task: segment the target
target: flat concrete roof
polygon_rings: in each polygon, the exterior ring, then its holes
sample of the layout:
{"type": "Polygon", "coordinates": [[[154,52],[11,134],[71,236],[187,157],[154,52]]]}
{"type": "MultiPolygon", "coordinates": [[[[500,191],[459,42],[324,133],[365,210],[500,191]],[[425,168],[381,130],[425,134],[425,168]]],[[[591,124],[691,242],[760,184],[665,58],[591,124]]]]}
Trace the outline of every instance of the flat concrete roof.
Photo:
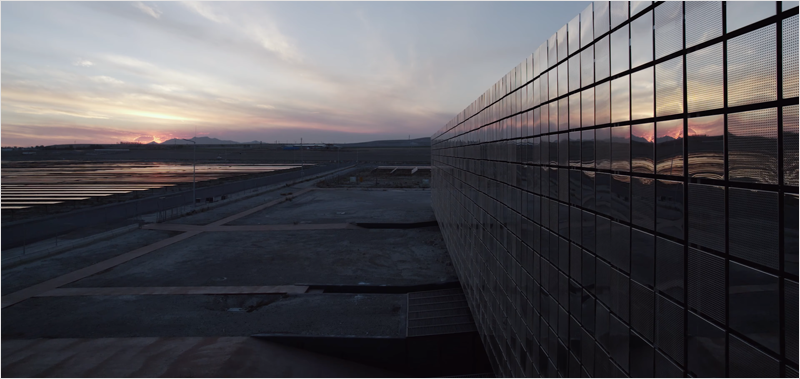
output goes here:
{"type": "MultiPolygon", "coordinates": [[[[315,189],[307,182],[150,227],[181,228],[186,231],[141,229],[37,261],[2,270],[2,306],[3,370],[20,369],[17,358],[54,343],[26,344],[26,340],[56,341],[69,338],[88,355],[109,339],[136,344],[140,338],[238,338],[260,333],[296,334],[322,336],[365,336],[404,337],[406,332],[407,295],[387,293],[305,293],[306,285],[399,286],[433,285],[458,281],[437,226],[408,229],[366,229],[355,226],[355,222],[384,223],[414,223],[434,220],[429,190],[379,190],[315,189]]],[[[53,368],[49,375],[80,373],[75,365],[93,365],[85,359],[53,368]]],[[[388,373],[330,362],[353,376],[388,373]]],[[[236,376],[271,376],[267,367],[252,371],[240,371],[236,376]]],[[[35,359],[49,365],[58,354],[55,348],[35,359]]],[[[40,375],[31,370],[11,371],[23,375],[40,375]]],[[[180,368],[186,364],[165,356],[180,368]]]]}

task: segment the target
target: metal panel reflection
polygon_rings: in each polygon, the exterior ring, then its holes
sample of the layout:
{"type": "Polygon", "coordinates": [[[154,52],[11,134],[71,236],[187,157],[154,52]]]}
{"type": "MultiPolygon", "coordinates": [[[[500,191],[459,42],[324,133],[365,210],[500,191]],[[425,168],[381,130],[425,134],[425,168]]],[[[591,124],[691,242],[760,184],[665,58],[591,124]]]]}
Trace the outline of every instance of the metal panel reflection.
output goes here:
{"type": "Polygon", "coordinates": [[[683,112],[683,59],[679,57],[659,64],[655,66],[655,76],[656,80],[655,84],[656,100],[656,116],[665,116],[683,112]]]}
{"type": "Polygon", "coordinates": [[[581,47],[584,47],[591,44],[594,40],[593,25],[593,4],[589,4],[580,14],[580,31],[581,35],[580,39],[581,47]]]}
{"type": "Polygon", "coordinates": [[[778,194],[774,192],[758,191],[743,189],[731,188],[729,194],[729,202],[730,210],[728,219],[730,238],[729,250],[732,255],[772,268],[777,268],[779,263],[778,245],[779,241],[778,216],[779,212],[778,199],[778,194]]]}
{"type": "Polygon", "coordinates": [[[728,176],[730,180],[735,181],[774,184],[777,184],[778,165],[777,136],[777,108],[771,108],[746,112],[733,113],[728,115],[728,176]]]}
{"type": "Polygon", "coordinates": [[[782,30],[784,38],[782,40],[783,74],[783,98],[798,97],[798,62],[800,58],[798,55],[798,38],[800,33],[798,30],[798,15],[795,15],[782,21],[782,30]]]}
{"type": "Polygon", "coordinates": [[[611,34],[610,59],[610,74],[613,76],[629,69],[629,36],[627,27],[624,27],[617,30],[611,34]]]}
{"type": "Polygon", "coordinates": [[[722,2],[600,2],[592,4],[432,136],[432,206],[488,351],[500,376],[721,376],[727,374],[796,375],[796,328],[798,253],[798,174],[797,27],[796,3],[727,4],[727,21],[722,2]],[[765,9],[766,13],[740,11],[748,6],[765,9]],[[722,24],[727,24],[735,33],[722,34],[722,24]],[[793,9],[772,17],[776,8],[793,9]]]}
{"type": "Polygon", "coordinates": [[[726,26],[727,32],[730,32],[763,19],[774,15],[776,10],[774,2],[754,1],[735,1],[727,4],[726,11],[726,26]]]}
{"type": "Polygon", "coordinates": [[[569,96],[569,129],[577,129],[581,127],[581,93],[575,93],[569,96]]]}
{"type": "Polygon", "coordinates": [[[577,90],[581,88],[580,79],[581,73],[580,58],[580,54],[576,54],[569,59],[568,64],[569,76],[569,80],[568,90],[571,92],[577,90]]]}
{"type": "Polygon", "coordinates": [[[609,36],[607,35],[597,41],[594,46],[595,64],[595,80],[598,81],[605,79],[609,76],[610,68],[609,43],[609,36]]]}
{"type": "Polygon", "coordinates": [[[656,123],[656,173],[663,175],[683,176],[683,120],[679,119],[677,120],[664,121],[656,123]]]}
{"type": "Polygon", "coordinates": [[[713,115],[715,116],[698,117],[689,119],[687,128],[688,134],[688,172],[690,177],[705,177],[715,179],[724,179],[724,115],[713,115]]]}
{"type": "Polygon", "coordinates": [[[649,67],[631,74],[631,119],[635,120],[654,117],[654,107],[655,97],[653,79],[653,67],[649,67]]]}
{"type": "Polygon", "coordinates": [[[597,169],[604,169],[608,170],[611,169],[611,135],[610,128],[602,128],[595,131],[595,143],[596,165],[597,169]]]}
{"type": "Polygon", "coordinates": [[[725,252],[725,191],[724,187],[690,183],[688,190],[688,202],[689,206],[688,223],[688,232],[689,242],[704,247],[713,249],[721,252],[725,252]]]}
{"type": "Polygon", "coordinates": [[[634,68],[653,60],[653,22],[652,11],[651,11],[631,22],[630,26],[631,30],[630,32],[631,66],[634,68]]]}
{"type": "Polygon", "coordinates": [[[595,122],[594,115],[595,117],[594,102],[594,88],[589,88],[581,92],[581,127],[587,127],[594,126],[595,122]]]}
{"type": "Polygon", "coordinates": [[[686,59],[688,112],[694,112],[722,108],[724,103],[723,49],[722,43],[719,43],[686,55],[686,59]]]}
{"type": "Polygon", "coordinates": [[[683,182],[662,180],[656,180],[656,231],[678,239],[683,239],[683,212],[684,208],[683,187],[683,182]]]}
{"type": "Polygon", "coordinates": [[[798,186],[798,166],[800,159],[798,152],[798,147],[800,143],[798,126],[799,122],[798,117],[798,105],[788,106],[783,108],[783,142],[784,150],[783,154],[784,184],[792,186],[798,186]]]}
{"type": "Polygon", "coordinates": [[[722,1],[693,1],[685,3],[686,47],[691,47],[706,41],[713,39],[722,35],[722,1]]]}
{"type": "Polygon", "coordinates": [[[677,51],[683,47],[683,2],[667,2],[662,5],[655,8],[654,18],[655,30],[655,59],[659,59],[677,51]]]}
{"type": "Polygon", "coordinates": [[[611,110],[611,122],[615,122],[630,121],[630,87],[629,78],[627,75],[611,81],[611,99],[612,103],[611,110]]]}
{"type": "Polygon", "coordinates": [[[611,120],[611,110],[610,87],[610,82],[607,82],[600,84],[595,87],[595,124],[598,125],[608,124],[611,120]]]}
{"type": "Polygon", "coordinates": [[[632,177],[632,189],[631,193],[632,213],[632,220],[633,224],[637,225],[647,230],[655,230],[655,179],[632,177]]]}
{"type": "Polygon", "coordinates": [[[777,58],[775,42],[776,30],[775,25],[773,24],[729,40],[728,45],[728,106],[736,106],[776,100],[777,96],[777,58]]]}
{"type": "Polygon", "coordinates": [[[580,52],[581,60],[581,82],[582,86],[586,86],[594,83],[594,50],[593,46],[589,47],[580,52]]]}
{"type": "Polygon", "coordinates": [[[621,171],[625,172],[630,171],[631,166],[630,161],[630,126],[625,125],[611,128],[611,134],[612,170],[615,171],[621,171]]]}
{"type": "Polygon", "coordinates": [[[609,12],[609,2],[605,1],[594,1],[594,33],[595,37],[599,37],[605,33],[608,32],[610,19],[609,12]]]}

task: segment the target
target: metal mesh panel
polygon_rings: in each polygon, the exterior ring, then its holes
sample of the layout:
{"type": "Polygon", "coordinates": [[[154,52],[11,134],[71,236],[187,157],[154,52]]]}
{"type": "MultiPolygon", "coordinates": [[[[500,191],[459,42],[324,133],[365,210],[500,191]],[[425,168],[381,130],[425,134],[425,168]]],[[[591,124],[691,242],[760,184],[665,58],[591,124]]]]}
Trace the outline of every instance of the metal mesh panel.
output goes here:
{"type": "Polygon", "coordinates": [[[798,15],[795,15],[782,21],[782,32],[783,82],[783,98],[798,97],[798,62],[800,58],[798,55],[798,25],[798,15]]]}
{"type": "Polygon", "coordinates": [[[786,358],[798,364],[798,335],[800,332],[798,329],[798,283],[788,280],[784,280],[784,307],[785,329],[785,350],[786,358]]]}
{"type": "Polygon", "coordinates": [[[735,1],[728,4],[726,10],[726,31],[729,33],[735,30],[774,15],[776,8],[774,2],[744,1],[735,1]]]}
{"type": "Polygon", "coordinates": [[[675,181],[658,180],[656,183],[656,229],[657,231],[678,239],[683,239],[683,213],[684,209],[683,188],[684,183],[675,181]]]}
{"type": "Polygon", "coordinates": [[[617,171],[630,171],[630,126],[624,125],[626,126],[619,126],[612,128],[611,144],[612,158],[612,170],[617,171]]]}
{"type": "Polygon", "coordinates": [[[730,334],[729,339],[729,358],[728,365],[729,375],[732,377],[751,378],[756,377],[779,377],[779,362],[758,349],[734,336],[730,334]]]}
{"type": "Polygon", "coordinates": [[[606,82],[595,86],[595,124],[598,125],[608,124],[611,119],[611,109],[610,86],[610,82],[606,82]]]}
{"type": "Polygon", "coordinates": [[[613,218],[628,222],[630,219],[630,177],[621,175],[612,175],[611,180],[611,194],[610,198],[611,206],[611,215],[613,218]]]}
{"type": "Polygon", "coordinates": [[[594,33],[595,37],[600,36],[605,33],[609,31],[609,24],[610,20],[609,15],[609,1],[594,1],[594,33]]]}
{"type": "Polygon", "coordinates": [[[629,31],[627,25],[617,30],[611,34],[610,58],[611,62],[610,75],[615,75],[620,73],[629,69],[629,31]]]}
{"type": "Polygon", "coordinates": [[[691,312],[688,314],[688,331],[687,335],[688,341],[688,356],[687,368],[697,377],[725,377],[725,353],[726,335],[725,331],[715,326],[691,312]]]}
{"type": "Polygon", "coordinates": [[[667,2],[655,8],[655,13],[654,17],[655,21],[655,58],[658,59],[675,52],[679,50],[683,47],[683,2],[667,2]]]}
{"type": "Polygon", "coordinates": [[[777,184],[778,163],[777,138],[777,108],[771,108],[744,112],[728,114],[728,157],[729,161],[728,174],[730,181],[736,181],[772,184],[777,184]]]}
{"type": "Polygon", "coordinates": [[[683,365],[684,341],[684,311],[682,307],[667,299],[660,295],[657,295],[657,307],[656,316],[657,320],[656,327],[656,345],[674,360],[683,365]]]}
{"type": "Polygon", "coordinates": [[[728,316],[728,323],[730,328],[746,336],[760,345],[775,352],[780,352],[780,312],[779,279],[775,276],[759,270],[731,261],[729,265],[728,302],[729,309],[728,316]]]}
{"type": "Polygon", "coordinates": [[[568,49],[567,48],[567,25],[565,25],[557,31],[557,45],[558,62],[566,58],[568,49]]]}
{"type": "Polygon", "coordinates": [[[569,81],[568,88],[570,92],[580,89],[581,85],[580,81],[581,75],[580,54],[576,54],[569,59],[568,63],[569,77],[569,81]]]}
{"type": "Polygon", "coordinates": [[[784,196],[784,271],[798,275],[798,256],[800,248],[798,238],[800,231],[800,221],[797,216],[800,212],[800,202],[797,194],[790,194],[786,193],[784,196]]]}
{"type": "Polygon", "coordinates": [[[628,75],[623,77],[616,79],[611,82],[611,122],[621,122],[630,120],[630,84],[628,75]]]}
{"type": "Polygon", "coordinates": [[[653,174],[655,169],[654,160],[654,127],[653,123],[646,123],[631,126],[631,163],[633,172],[653,174]]]}
{"type": "Polygon", "coordinates": [[[595,130],[585,130],[581,132],[582,134],[581,151],[582,167],[587,168],[594,168],[595,164],[595,130]]]}
{"type": "Polygon", "coordinates": [[[611,128],[603,128],[595,130],[595,143],[596,165],[598,169],[611,169],[611,128]]]}
{"type": "Polygon", "coordinates": [[[664,116],[683,112],[683,59],[679,57],[656,65],[655,94],[656,92],[656,116],[664,116]]]}
{"type": "MultiPolygon", "coordinates": [[[[531,78],[527,61],[497,82],[486,94],[452,120],[432,139],[432,203],[497,375],[674,376],[775,375],[796,373],[797,347],[798,197],[798,106],[783,98],[797,95],[797,15],[754,30],[752,24],[773,13],[776,3],[728,3],[728,27],[742,29],[733,36],[722,34],[723,2],[653,2],[615,3],[600,2],[590,6],[532,55],[536,72],[545,75],[516,94],[510,91],[531,78]],[[685,36],[688,47],[714,40],[714,44],[692,52],[681,51],[685,36]],[[638,18],[629,24],[622,11],[627,5],[638,18]],[[782,73],[784,91],[778,96],[778,74],[782,73]],[[653,59],[670,59],[643,69],[653,59]],[[741,12],[752,5],[762,13],[741,12]],[[608,33],[611,18],[619,30],[608,33]],[[638,71],[630,73],[627,59],[638,71]],[[525,111],[523,118],[508,112],[525,111]],[[574,55],[566,61],[565,49],[574,55]]],[[[463,312],[444,310],[446,317],[464,316],[463,312]]]]}
{"type": "Polygon", "coordinates": [[[594,49],[592,45],[582,51],[580,54],[581,74],[581,83],[584,87],[593,83],[594,83],[594,49]]]}
{"type": "Polygon", "coordinates": [[[631,230],[631,278],[643,284],[653,286],[654,282],[655,241],[653,235],[634,229],[631,230]]]}
{"type": "Polygon", "coordinates": [[[749,190],[745,189],[730,188],[729,197],[730,212],[729,217],[729,248],[730,254],[741,258],[773,268],[778,268],[778,247],[779,239],[778,216],[778,194],[773,192],[749,190]]]}
{"type": "Polygon", "coordinates": [[[656,287],[658,290],[668,294],[678,301],[683,301],[684,291],[684,257],[683,246],[657,236],[656,241],[656,287]]]}
{"type": "Polygon", "coordinates": [[[718,1],[693,1],[685,3],[686,46],[688,48],[722,35],[722,2],[718,1]]]}
{"type": "Polygon", "coordinates": [[[708,316],[721,323],[725,324],[725,260],[707,253],[691,248],[690,247],[688,255],[688,300],[689,306],[701,313],[708,316]]]}
{"type": "Polygon", "coordinates": [[[632,213],[632,223],[649,230],[655,230],[655,180],[647,178],[632,177],[631,205],[632,213]]]}
{"type": "Polygon", "coordinates": [[[594,44],[595,64],[595,80],[598,81],[605,79],[609,76],[610,68],[609,43],[609,36],[607,35],[600,39],[594,44]]]}
{"type": "Polygon", "coordinates": [[[719,43],[686,55],[687,87],[688,112],[696,112],[713,109],[722,108],[724,104],[723,47],[723,43],[719,43]]]}
{"type": "Polygon", "coordinates": [[[655,321],[654,302],[654,295],[653,291],[635,282],[631,282],[631,325],[637,332],[650,341],[654,340],[655,321]]]}
{"type": "Polygon", "coordinates": [[[576,15],[568,24],[567,36],[568,40],[568,48],[569,55],[579,50],[580,46],[579,39],[580,41],[580,15],[576,15]]]}
{"type": "Polygon", "coordinates": [[[580,32],[581,34],[580,39],[581,47],[584,47],[592,43],[594,38],[593,29],[593,4],[589,4],[580,14],[580,32]]]}
{"type": "Polygon", "coordinates": [[[784,185],[798,186],[798,166],[800,159],[798,152],[798,145],[800,145],[800,141],[798,138],[799,129],[798,128],[798,105],[783,107],[783,145],[784,185]]]}
{"type": "Polygon", "coordinates": [[[695,244],[713,249],[721,252],[725,252],[725,216],[724,187],[705,185],[690,183],[688,191],[688,202],[689,242],[695,244]]]}
{"type": "Polygon", "coordinates": [[[734,38],[728,41],[727,49],[728,69],[728,106],[737,106],[777,100],[777,58],[775,42],[776,34],[775,25],[769,25],[762,28],[734,38]]]}
{"type": "Polygon", "coordinates": [[[688,173],[690,177],[703,177],[715,179],[725,179],[724,154],[724,115],[713,115],[711,116],[689,118],[687,123],[688,139],[688,173]]]}
{"type": "Polygon", "coordinates": [[[652,41],[653,26],[652,11],[631,22],[630,26],[631,30],[630,34],[631,40],[631,66],[636,67],[642,64],[652,61],[653,57],[653,39],[652,41]]]}

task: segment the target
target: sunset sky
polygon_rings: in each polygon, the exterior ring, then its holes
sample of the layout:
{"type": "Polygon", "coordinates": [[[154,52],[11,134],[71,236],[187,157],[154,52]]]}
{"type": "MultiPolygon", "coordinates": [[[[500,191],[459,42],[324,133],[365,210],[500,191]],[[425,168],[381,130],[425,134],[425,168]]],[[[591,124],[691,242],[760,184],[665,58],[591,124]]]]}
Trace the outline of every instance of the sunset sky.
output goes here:
{"type": "Polygon", "coordinates": [[[206,136],[243,142],[254,140],[272,141],[345,142],[430,136],[587,6],[589,2],[314,2],[219,2],[3,2],[2,7],[2,146],[23,146],[68,143],[116,143],[120,141],[161,141],[176,137],[206,136]]]}

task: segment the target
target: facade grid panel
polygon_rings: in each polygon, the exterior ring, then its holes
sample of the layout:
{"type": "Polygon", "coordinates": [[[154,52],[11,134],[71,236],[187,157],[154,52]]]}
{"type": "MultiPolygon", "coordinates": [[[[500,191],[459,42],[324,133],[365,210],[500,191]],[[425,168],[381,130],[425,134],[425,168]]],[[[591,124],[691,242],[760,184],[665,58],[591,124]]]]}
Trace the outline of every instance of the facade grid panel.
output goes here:
{"type": "Polygon", "coordinates": [[[524,61],[432,136],[432,205],[495,372],[499,376],[797,376],[798,189],[797,8],[771,3],[738,4],[711,2],[595,2],[557,31],[524,61]]]}

